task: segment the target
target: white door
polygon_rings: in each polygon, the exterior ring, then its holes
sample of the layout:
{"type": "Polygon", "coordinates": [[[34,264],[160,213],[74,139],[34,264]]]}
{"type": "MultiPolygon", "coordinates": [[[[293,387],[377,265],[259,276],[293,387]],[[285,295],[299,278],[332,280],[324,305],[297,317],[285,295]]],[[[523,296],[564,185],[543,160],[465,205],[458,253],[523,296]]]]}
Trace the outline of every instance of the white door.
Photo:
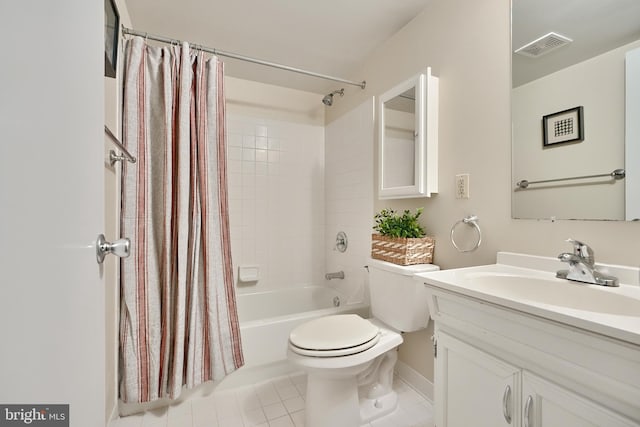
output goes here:
{"type": "Polygon", "coordinates": [[[523,397],[522,401],[523,427],[637,427],[640,425],[629,420],[594,402],[584,398],[544,379],[525,371],[523,375],[523,397]]]}
{"type": "Polygon", "coordinates": [[[40,405],[68,404],[70,408],[70,425],[76,427],[105,425],[104,392],[104,292],[101,272],[95,260],[95,238],[104,229],[103,164],[103,111],[104,5],[102,1],[66,0],[48,1],[0,1],[0,37],[3,42],[0,65],[0,405],[15,404],[40,405]]]}
{"type": "Polygon", "coordinates": [[[437,352],[435,372],[435,403],[436,427],[511,427],[519,425],[520,370],[519,369],[444,333],[440,332],[436,335],[437,341],[437,352]]]}

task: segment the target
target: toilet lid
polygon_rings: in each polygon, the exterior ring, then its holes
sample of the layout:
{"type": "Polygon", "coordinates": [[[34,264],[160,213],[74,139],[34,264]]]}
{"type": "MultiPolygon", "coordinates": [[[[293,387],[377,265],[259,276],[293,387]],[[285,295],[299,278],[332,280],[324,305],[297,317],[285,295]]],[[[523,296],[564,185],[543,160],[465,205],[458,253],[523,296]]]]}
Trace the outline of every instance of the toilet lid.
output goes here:
{"type": "Polygon", "coordinates": [[[379,340],[380,332],[378,327],[357,315],[351,314],[335,315],[318,318],[299,326],[292,331],[289,338],[292,350],[299,354],[318,357],[331,357],[349,355],[364,351],[374,346],[379,340]]]}

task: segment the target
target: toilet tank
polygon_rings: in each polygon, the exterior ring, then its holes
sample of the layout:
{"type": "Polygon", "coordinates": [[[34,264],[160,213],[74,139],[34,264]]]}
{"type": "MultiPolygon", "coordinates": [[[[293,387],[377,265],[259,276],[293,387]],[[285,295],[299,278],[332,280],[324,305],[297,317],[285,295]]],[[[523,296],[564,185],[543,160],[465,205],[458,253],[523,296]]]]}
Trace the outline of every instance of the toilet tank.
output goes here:
{"type": "Polygon", "coordinates": [[[372,315],[394,329],[404,332],[416,331],[427,327],[430,317],[427,299],[428,295],[423,283],[413,278],[413,274],[439,270],[438,266],[431,264],[421,264],[406,266],[402,266],[375,259],[369,259],[369,280],[372,315]]]}

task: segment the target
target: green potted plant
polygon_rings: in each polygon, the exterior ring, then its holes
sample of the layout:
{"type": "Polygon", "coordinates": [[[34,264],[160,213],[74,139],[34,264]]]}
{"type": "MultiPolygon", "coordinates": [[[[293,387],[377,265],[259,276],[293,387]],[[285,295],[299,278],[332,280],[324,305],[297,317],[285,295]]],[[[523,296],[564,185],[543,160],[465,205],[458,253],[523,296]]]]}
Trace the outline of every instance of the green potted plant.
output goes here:
{"type": "Polygon", "coordinates": [[[435,240],[431,237],[426,236],[425,230],[418,221],[424,209],[419,207],[413,215],[408,209],[400,215],[391,209],[383,209],[374,216],[375,224],[372,228],[379,233],[372,234],[372,258],[382,260],[401,265],[408,265],[428,263],[432,263],[435,240]]]}

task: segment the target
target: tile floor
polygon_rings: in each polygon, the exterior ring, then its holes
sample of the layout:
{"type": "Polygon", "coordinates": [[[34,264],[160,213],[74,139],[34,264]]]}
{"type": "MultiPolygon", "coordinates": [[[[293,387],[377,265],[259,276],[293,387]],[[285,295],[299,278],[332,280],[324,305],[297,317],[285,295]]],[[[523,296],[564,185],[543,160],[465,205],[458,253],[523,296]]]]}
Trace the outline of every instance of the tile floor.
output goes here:
{"type": "MultiPolygon", "coordinates": [[[[304,399],[306,387],[306,376],[301,373],[292,375],[278,377],[261,383],[220,391],[215,391],[210,396],[193,398],[171,407],[121,418],[112,422],[109,427],[304,427],[304,399]]],[[[395,378],[393,386],[399,397],[399,408],[387,416],[360,427],[433,427],[433,412],[431,404],[401,379],[395,378]]]]}

